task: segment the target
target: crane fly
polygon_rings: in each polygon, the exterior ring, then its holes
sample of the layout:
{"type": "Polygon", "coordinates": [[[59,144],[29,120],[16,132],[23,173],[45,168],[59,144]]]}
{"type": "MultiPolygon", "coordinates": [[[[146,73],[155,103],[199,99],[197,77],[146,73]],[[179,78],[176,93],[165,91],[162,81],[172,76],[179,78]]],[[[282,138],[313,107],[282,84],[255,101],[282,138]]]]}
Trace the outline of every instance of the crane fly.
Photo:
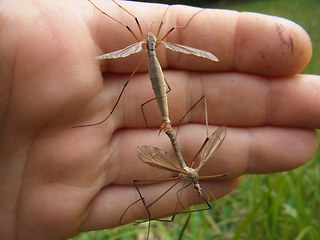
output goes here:
{"type": "Polygon", "coordinates": [[[154,167],[173,172],[179,174],[176,178],[180,178],[192,184],[197,191],[199,196],[203,198],[203,196],[199,182],[200,179],[209,179],[219,177],[222,175],[207,176],[203,176],[199,177],[198,173],[203,166],[210,158],[215,151],[219,148],[223,141],[225,137],[226,133],[226,126],[221,126],[208,138],[207,138],[194,159],[191,163],[190,166],[185,169],[182,168],[176,156],[168,153],[156,147],[148,146],[138,146],[138,158],[145,163],[154,167]],[[199,165],[197,167],[193,168],[194,163],[199,161],[199,165]]]}
{"type": "MultiPolygon", "coordinates": [[[[162,118],[162,123],[160,128],[160,132],[165,128],[169,129],[171,126],[171,122],[169,118],[169,112],[167,98],[167,92],[171,91],[170,87],[167,83],[164,77],[160,63],[156,55],[156,48],[162,43],[167,49],[184,54],[189,54],[208,59],[212,61],[219,61],[218,58],[209,52],[195,48],[174,43],[165,42],[164,40],[174,29],[186,29],[193,18],[198,14],[204,10],[203,9],[195,13],[184,26],[174,26],[158,40],[157,39],[161,30],[165,16],[169,8],[169,5],[165,12],[162,20],[160,24],[156,35],[150,32],[147,34],[146,39],[143,40],[143,34],[141,26],[137,17],[122,6],[116,1],[112,0],[115,4],[127,13],[134,18],[139,30],[140,38],[135,34],[131,28],[100,9],[99,7],[90,0],[88,0],[96,9],[106,16],[117,22],[126,28],[137,41],[137,42],[130,45],[122,49],[95,57],[97,59],[107,59],[124,58],[142,51],[143,49],[147,49],[148,60],[149,58],[148,64],[149,74],[152,86],[155,96],[155,98],[149,100],[141,105],[142,112],[146,125],[148,127],[143,108],[144,105],[156,99],[162,118]]],[[[74,126],[73,128],[99,125],[107,120],[111,115],[115,109],[127,85],[142,63],[146,59],[143,59],[134,70],[124,85],[117,99],[115,104],[106,118],[96,123],[74,126]]]]}
{"type": "Polygon", "coordinates": [[[122,215],[120,219],[121,224],[122,219],[130,207],[141,200],[148,214],[148,220],[137,221],[136,224],[149,221],[148,232],[149,237],[150,225],[150,221],[153,220],[169,222],[172,222],[177,214],[196,212],[211,209],[211,205],[204,195],[201,187],[199,183],[200,180],[208,180],[217,179],[229,175],[225,173],[221,174],[208,176],[199,176],[199,171],[212,156],[220,146],[224,140],[227,130],[226,126],[218,127],[215,132],[208,137],[206,139],[187,169],[181,167],[177,156],[167,153],[167,152],[156,147],[148,146],[139,146],[137,153],[141,161],[153,167],[176,173],[178,175],[164,180],[178,180],[173,185],[153,201],[151,203],[147,204],[138,187],[137,183],[143,181],[135,180],[133,181],[140,198],[136,201],[128,206],[128,207],[122,215]],[[153,205],[178,184],[182,179],[188,184],[177,192],[177,202],[174,213],[170,220],[160,219],[169,215],[160,216],[152,219],[149,209],[153,205]],[[188,211],[177,212],[178,206],[179,204],[184,208],[179,199],[179,194],[183,189],[192,184],[198,193],[199,197],[202,197],[207,205],[207,208],[188,211]],[[198,166],[194,167],[195,162],[199,162],[198,166]]]}

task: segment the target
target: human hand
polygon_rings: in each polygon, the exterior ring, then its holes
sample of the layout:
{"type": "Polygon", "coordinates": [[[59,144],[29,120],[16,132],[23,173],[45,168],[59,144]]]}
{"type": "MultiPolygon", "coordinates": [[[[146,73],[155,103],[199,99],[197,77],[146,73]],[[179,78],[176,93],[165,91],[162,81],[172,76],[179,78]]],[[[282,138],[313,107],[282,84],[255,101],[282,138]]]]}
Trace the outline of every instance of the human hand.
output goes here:
{"type": "MultiPolygon", "coordinates": [[[[137,145],[151,145],[170,150],[170,143],[163,133],[159,138],[156,132],[146,129],[140,108],[141,103],[153,97],[146,66],[142,67],[129,85],[114,113],[103,125],[84,128],[70,128],[74,125],[101,121],[112,107],[124,83],[141,56],[98,62],[92,57],[130,45],[134,40],[126,30],[94,9],[88,1],[1,1],[0,46],[2,56],[0,64],[1,90],[0,186],[1,234],[5,239],[65,239],[79,232],[117,226],[122,212],[139,197],[132,185],[132,179],[149,179],[171,177],[170,173],[143,164],[136,155],[137,145]]],[[[215,10],[205,10],[194,19],[186,30],[174,31],[167,40],[210,51],[220,59],[218,63],[170,52],[159,51],[158,56],[164,69],[164,73],[172,89],[169,95],[170,118],[175,125],[191,103],[203,95],[207,96],[210,131],[215,129],[214,125],[228,125],[228,131],[226,139],[214,158],[207,162],[201,173],[207,175],[228,172],[231,178],[213,182],[201,182],[202,188],[212,192],[217,199],[231,191],[244,173],[264,173],[290,170],[303,164],[311,158],[317,147],[317,136],[313,128],[319,128],[319,76],[296,75],[306,66],[311,56],[311,43],[306,33],[297,25],[286,20],[258,14],[215,10]]],[[[191,160],[204,139],[203,109],[196,107],[187,123],[179,132],[179,143],[185,159],[191,160]]],[[[123,4],[148,24],[161,18],[165,5],[129,3],[123,4]]],[[[174,25],[183,25],[197,9],[179,6],[170,8],[164,28],[174,25]]],[[[111,2],[100,1],[109,14],[122,21],[133,22],[131,18],[111,2]]],[[[167,206],[174,205],[176,193],[172,192],[165,197],[166,206],[156,203],[152,212],[155,216],[173,212],[167,206]]],[[[166,182],[141,187],[146,199],[159,194],[171,183],[166,182]]],[[[124,223],[147,216],[142,204],[136,204],[125,217],[124,223]]],[[[146,115],[151,126],[158,127],[161,122],[159,115],[150,113],[146,115]]],[[[200,202],[196,191],[189,191],[185,200],[190,204],[200,202]]]]}

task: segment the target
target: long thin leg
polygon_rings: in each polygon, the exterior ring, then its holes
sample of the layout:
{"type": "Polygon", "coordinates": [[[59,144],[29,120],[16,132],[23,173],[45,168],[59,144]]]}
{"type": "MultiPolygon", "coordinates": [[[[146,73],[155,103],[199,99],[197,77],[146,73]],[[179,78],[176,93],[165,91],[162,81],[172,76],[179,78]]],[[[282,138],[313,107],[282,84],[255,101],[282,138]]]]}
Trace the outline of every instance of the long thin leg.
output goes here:
{"type": "Polygon", "coordinates": [[[186,29],[189,24],[196,15],[205,10],[206,9],[201,9],[201,10],[195,13],[188,21],[185,26],[174,26],[162,37],[160,41],[163,41],[170,33],[176,29],[186,29]]]}
{"type": "Polygon", "coordinates": [[[212,209],[212,208],[209,202],[203,197],[207,205],[207,207],[205,208],[203,208],[192,210],[182,212],[178,212],[174,213],[170,219],[161,219],[167,217],[168,217],[168,215],[158,216],[160,217],[153,218],[146,220],[137,221],[133,224],[137,225],[141,223],[143,223],[147,221],[151,221],[168,222],[173,222],[175,218],[178,214],[182,214],[189,213],[205,211],[212,209]]]}
{"type": "Polygon", "coordinates": [[[157,39],[160,33],[160,31],[163,25],[165,17],[170,6],[169,4],[165,11],[163,15],[162,19],[159,25],[158,31],[157,32],[156,37],[157,39]]]}
{"type": "MultiPolygon", "coordinates": [[[[142,201],[143,204],[148,215],[148,220],[143,220],[143,222],[148,221],[148,230],[147,237],[146,239],[150,238],[149,237],[151,225],[150,218],[151,220],[151,214],[149,210],[150,207],[160,199],[175,186],[179,183],[180,179],[175,183],[167,190],[151,203],[147,205],[145,201],[145,199],[142,195],[137,184],[139,182],[144,182],[140,180],[133,180],[133,183],[139,195],[139,199],[129,205],[121,216],[119,220],[119,225],[121,225],[123,217],[124,217],[126,213],[129,209],[131,207],[137,203],[141,201],[142,201]]],[[[137,221],[133,224],[136,225],[140,223],[140,221],[137,221]]],[[[177,179],[175,178],[169,178],[172,179],[177,179]]],[[[144,181],[147,182],[151,182],[149,181],[144,181]]],[[[157,181],[159,180],[155,180],[153,181],[157,181]]]]}
{"type": "MultiPolygon", "coordinates": [[[[148,221],[150,222],[152,220],[163,222],[170,222],[174,221],[175,215],[177,214],[173,214],[171,217],[171,219],[161,219],[161,218],[169,216],[167,215],[159,217],[152,218],[151,220],[150,216],[148,220],[144,220],[136,221],[135,224],[139,224],[148,221]]],[[[184,207],[180,201],[179,198],[180,198],[179,193],[181,196],[182,191],[181,190],[191,185],[192,184],[189,184],[185,186],[179,190],[178,190],[176,194],[177,194],[177,201],[174,212],[176,212],[179,204],[183,209],[184,207]]],[[[152,206],[154,204],[167,193],[177,184],[180,180],[178,182],[173,185],[162,194],[157,199],[147,206],[146,207],[148,208],[152,206]]]]}
{"type": "Polygon", "coordinates": [[[192,167],[195,161],[195,160],[205,145],[209,138],[208,129],[208,123],[207,110],[207,106],[206,97],[203,95],[196,103],[192,105],[190,109],[185,113],[181,119],[178,124],[178,128],[176,134],[177,137],[178,135],[179,129],[182,122],[187,115],[188,114],[203,100],[204,100],[205,109],[205,113],[206,129],[207,136],[202,146],[197,153],[193,159],[188,166],[188,167],[192,167]]]}
{"type": "Polygon", "coordinates": [[[151,203],[146,206],[148,208],[150,208],[152,206],[158,201],[166,194],[174,187],[179,183],[181,179],[180,179],[175,183],[163,193],[156,199],[151,203]]]}
{"type": "MultiPolygon", "coordinates": [[[[141,200],[142,200],[143,203],[148,215],[148,219],[152,218],[151,217],[151,214],[142,195],[136,183],[138,181],[136,180],[132,182],[134,183],[136,190],[137,190],[141,200]]],[[[146,240],[150,239],[149,238],[151,226],[151,222],[149,220],[148,225],[147,237],[146,240]]]]}
{"type": "MultiPolygon", "coordinates": [[[[120,218],[120,225],[122,220],[122,219],[130,207],[136,204],[137,202],[142,201],[143,204],[148,215],[148,219],[152,218],[151,217],[151,214],[146,204],[145,200],[140,191],[136,183],[138,182],[138,180],[134,180],[133,182],[136,189],[138,193],[140,198],[133,203],[128,206],[125,211],[120,218]]],[[[150,230],[151,226],[151,222],[149,220],[148,225],[147,237],[146,239],[148,240],[149,238],[150,230]]]]}
{"type": "MultiPolygon", "coordinates": [[[[141,37],[142,39],[143,37],[142,29],[137,17],[130,12],[118,3],[117,1],[113,0],[114,3],[130,15],[134,18],[137,25],[138,26],[141,37]]],[[[128,28],[128,26],[125,27],[128,28]]]]}
{"type": "Polygon", "coordinates": [[[143,203],[150,219],[151,215],[151,214],[149,210],[148,209],[154,204],[158,201],[168,192],[173,188],[179,183],[181,179],[180,179],[175,183],[168,189],[158,197],[152,202],[148,204],[146,204],[146,203],[139,188],[137,183],[146,182],[155,182],[173,180],[175,180],[179,177],[173,177],[171,178],[159,180],[145,180],[147,181],[139,180],[133,180],[133,183],[139,195],[139,199],[129,205],[121,216],[120,219],[120,225],[121,223],[123,218],[126,213],[129,209],[131,207],[140,201],[143,203]]]}
{"type": "MultiPolygon", "coordinates": [[[[126,209],[121,216],[119,220],[119,225],[123,224],[122,223],[122,220],[126,213],[129,209],[131,207],[140,201],[142,201],[144,204],[145,206],[145,201],[143,197],[140,198],[134,202],[129,205],[126,209]]],[[[142,195],[140,193],[139,190],[137,190],[140,196],[142,195]]]]}
{"type": "Polygon", "coordinates": [[[179,236],[178,240],[182,240],[182,238],[187,227],[191,217],[191,212],[190,214],[189,212],[188,217],[184,225],[183,226],[183,227],[179,235],[179,236]]]}
{"type": "Polygon", "coordinates": [[[128,79],[125,83],[116,101],[116,102],[110,112],[106,118],[101,121],[95,123],[82,125],[72,126],[72,128],[77,128],[84,127],[95,126],[101,124],[106,121],[107,121],[110,116],[111,116],[118,104],[121,98],[123,93],[129,82],[133,77],[136,72],[140,66],[145,60],[147,58],[144,58],[137,66],[132,73],[128,79]]]}
{"type": "Polygon", "coordinates": [[[206,201],[204,202],[208,205],[206,206],[208,207],[199,209],[191,210],[187,211],[179,212],[174,213],[174,214],[171,219],[167,220],[169,219],[162,219],[160,218],[167,217],[167,215],[166,215],[155,218],[150,219],[151,222],[153,220],[165,222],[170,222],[174,221],[176,215],[181,214],[197,212],[204,211],[212,209],[212,208],[209,202],[202,196],[202,198],[206,201]]]}
{"type": "MultiPolygon", "coordinates": [[[[163,193],[158,197],[151,203],[147,205],[146,204],[142,195],[136,184],[137,183],[134,183],[139,194],[140,198],[140,199],[134,202],[135,203],[129,205],[129,206],[126,210],[134,204],[135,204],[140,200],[142,200],[143,203],[147,212],[148,212],[148,219],[144,220],[140,220],[135,222],[134,225],[137,225],[144,222],[148,221],[149,223],[149,230],[150,228],[150,222],[151,220],[155,220],[165,222],[171,222],[175,219],[174,218],[169,220],[155,218],[151,218],[151,215],[149,209],[152,206],[157,202],[166,194],[172,189],[179,183],[181,179],[180,179],[175,183],[163,193]]],[[[177,207],[176,205],[175,210],[176,212],[177,207]]],[[[122,215],[123,216],[125,213],[122,215]]]]}
{"type": "Polygon", "coordinates": [[[191,185],[189,184],[185,186],[184,187],[177,191],[177,198],[176,209],[174,213],[171,217],[170,219],[161,219],[167,217],[168,217],[168,215],[164,215],[156,217],[157,218],[152,218],[147,220],[143,220],[135,222],[135,224],[139,224],[148,221],[154,221],[152,220],[163,222],[173,222],[176,216],[176,215],[181,214],[197,212],[204,211],[212,209],[211,205],[210,204],[207,199],[203,196],[202,197],[207,205],[207,207],[205,208],[198,209],[185,211],[179,212],[176,211],[178,206],[179,205],[183,207],[184,209],[184,207],[180,201],[179,197],[178,197],[181,191],[187,187],[191,185]]]}
{"type": "Polygon", "coordinates": [[[204,101],[205,109],[205,116],[206,128],[206,132],[207,136],[201,147],[198,151],[194,158],[193,159],[188,166],[192,168],[194,164],[194,163],[201,151],[204,147],[206,143],[209,139],[208,126],[208,120],[207,107],[207,103],[205,95],[203,95],[196,103],[192,105],[190,109],[185,113],[181,119],[178,124],[178,127],[176,135],[178,135],[180,124],[181,126],[182,122],[187,115],[188,114],[203,100],[204,101]]]}
{"type": "Polygon", "coordinates": [[[181,126],[182,122],[189,113],[203,100],[204,100],[205,108],[205,119],[207,128],[206,132],[207,130],[207,138],[209,137],[208,130],[208,121],[207,110],[207,106],[206,97],[203,95],[198,101],[191,106],[187,112],[183,115],[178,124],[178,126],[177,130],[176,135],[178,135],[180,124],[181,126]]]}
{"type": "Polygon", "coordinates": [[[141,41],[143,35],[142,32],[140,24],[137,18],[138,17],[136,17],[123,7],[114,0],[112,1],[116,4],[121,8],[132,16],[134,17],[139,29],[141,35],[141,39],[139,39],[129,26],[124,24],[110,15],[103,11],[95,4],[90,0],[88,0],[93,6],[103,14],[108,17],[117,22],[126,28],[133,36],[137,41],[141,41]]]}

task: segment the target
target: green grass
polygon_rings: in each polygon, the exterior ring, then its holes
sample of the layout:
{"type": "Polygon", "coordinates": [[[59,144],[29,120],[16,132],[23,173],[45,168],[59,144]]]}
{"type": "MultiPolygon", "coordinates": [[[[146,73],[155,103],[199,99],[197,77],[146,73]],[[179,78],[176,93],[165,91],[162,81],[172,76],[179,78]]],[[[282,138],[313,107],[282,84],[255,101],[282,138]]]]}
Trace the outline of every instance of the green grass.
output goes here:
{"type": "MultiPolygon", "coordinates": [[[[316,240],[320,239],[320,219],[319,215],[320,197],[320,152],[318,151],[313,160],[298,169],[288,172],[265,175],[246,175],[238,187],[229,195],[214,202],[212,211],[206,211],[193,214],[183,236],[183,240],[204,239],[211,239],[220,240],[224,239],[236,240],[240,239],[265,240],[316,240]]],[[[316,28],[319,23],[320,4],[318,0],[276,0],[254,1],[229,1],[225,0],[211,5],[212,7],[258,12],[285,17],[290,19],[301,25],[309,34],[313,43],[313,56],[310,63],[303,72],[310,74],[320,74],[319,68],[320,64],[320,31],[316,28]]],[[[129,225],[112,229],[83,233],[71,239],[73,240],[100,240],[145,239],[147,230],[146,224],[137,226],[129,225]]],[[[150,239],[178,239],[183,225],[188,215],[182,215],[177,217],[174,223],[164,224],[153,221],[150,239]]]]}

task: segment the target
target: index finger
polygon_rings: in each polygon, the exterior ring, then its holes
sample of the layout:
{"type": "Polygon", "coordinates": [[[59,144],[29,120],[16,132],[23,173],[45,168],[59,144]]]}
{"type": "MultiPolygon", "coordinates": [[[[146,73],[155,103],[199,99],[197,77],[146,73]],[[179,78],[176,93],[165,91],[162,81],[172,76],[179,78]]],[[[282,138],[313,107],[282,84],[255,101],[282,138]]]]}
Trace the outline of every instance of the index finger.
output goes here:
{"type": "MultiPolygon", "coordinates": [[[[286,76],[298,73],[308,64],[312,53],[311,41],[307,33],[298,25],[286,19],[262,14],[212,9],[206,9],[195,16],[186,29],[173,30],[164,41],[172,42],[205,50],[211,52],[219,58],[220,62],[212,62],[208,60],[177,53],[162,49],[157,52],[160,62],[163,68],[167,67],[190,70],[211,71],[234,71],[250,73],[268,76],[286,76]]],[[[94,55],[98,55],[121,49],[136,41],[124,26],[95,10],[91,24],[94,39],[100,50],[94,55]]],[[[121,5],[137,17],[145,35],[150,27],[157,29],[154,25],[160,22],[167,7],[166,5],[131,2],[121,2],[121,5]]],[[[169,8],[164,19],[163,34],[174,26],[184,26],[199,9],[180,5],[174,5],[169,8]]],[[[139,32],[134,18],[112,2],[95,2],[99,8],[114,18],[128,26],[139,36],[139,32]]],[[[121,72],[131,72],[143,56],[139,54],[124,59],[102,60],[102,71],[121,72]]],[[[146,65],[139,70],[147,71],[146,65]]]]}

